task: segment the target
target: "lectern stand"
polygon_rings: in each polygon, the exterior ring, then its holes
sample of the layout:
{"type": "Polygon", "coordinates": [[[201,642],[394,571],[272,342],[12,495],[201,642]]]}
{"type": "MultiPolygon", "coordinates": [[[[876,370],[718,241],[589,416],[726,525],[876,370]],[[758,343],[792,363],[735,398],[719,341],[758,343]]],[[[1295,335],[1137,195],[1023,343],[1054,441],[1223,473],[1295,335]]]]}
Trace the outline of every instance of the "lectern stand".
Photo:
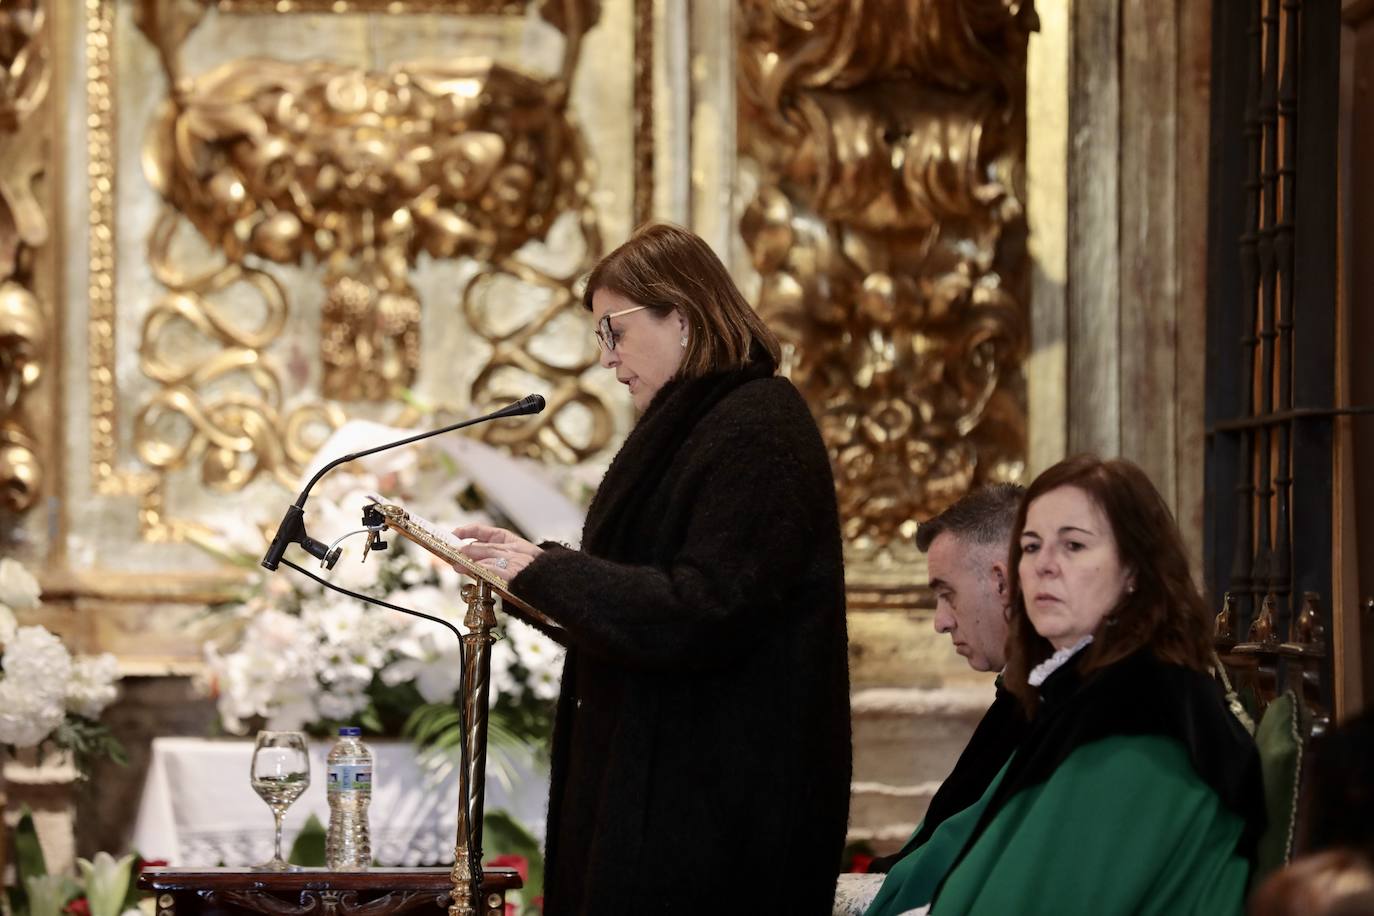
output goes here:
{"type": "Polygon", "coordinates": [[[382,528],[390,529],[454,566],[475,580],[461,590],[468,609],[463,623],[468,632],[461,636],[463,661],[461,691],[465,731],[464,748],[467,766],[459,771],[460,798],[452,880],[453,894],[448,916],[477,916],[480,912],[483,871],[481,865],[487,738],[490,654],[494,636],[496,597],[552,630],[557,624],[510,592],[507,581],[493,570],[477,564],[462,554],[458,546],[444,530],[396,505],[373,500],[364,510],[363,522],[375,535],[382,528]]]}

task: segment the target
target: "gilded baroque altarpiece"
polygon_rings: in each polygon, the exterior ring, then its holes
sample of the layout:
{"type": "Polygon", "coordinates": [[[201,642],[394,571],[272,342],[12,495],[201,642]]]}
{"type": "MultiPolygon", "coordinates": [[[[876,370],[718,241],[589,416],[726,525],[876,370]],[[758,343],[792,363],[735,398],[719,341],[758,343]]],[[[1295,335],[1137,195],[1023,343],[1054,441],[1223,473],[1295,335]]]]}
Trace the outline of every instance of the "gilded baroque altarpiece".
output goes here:
{"type": "Polygon", "coordinates": [[[833,456],[850,553],[851,605],[904,613],[923,604],[921,564],[909,546],[915,524],[979,481],[1017,478],[1023,469],[1027,273],[1023,200],[1025,43],[1035,12],[1015,0],[336,0],[27,0],[1,18],[0,339],[4,389],[0,474],[13,545],[39,561],[58,625],[149,670],[193,661],[207,625],[204,606],[233,580],[199,547],[226,518],[285,503],[314,447],[345,418],[413,421],[407,398],[462,416],[538,390],[551,404],[537,422],[486,433],[514,453],[562,464],[605,463],[632,422],[627,403],[597,359],[576,295],[578,278],[650,216],[692,225],[720,251],[787,345],[788,370],[813,406],[833,456]]]}

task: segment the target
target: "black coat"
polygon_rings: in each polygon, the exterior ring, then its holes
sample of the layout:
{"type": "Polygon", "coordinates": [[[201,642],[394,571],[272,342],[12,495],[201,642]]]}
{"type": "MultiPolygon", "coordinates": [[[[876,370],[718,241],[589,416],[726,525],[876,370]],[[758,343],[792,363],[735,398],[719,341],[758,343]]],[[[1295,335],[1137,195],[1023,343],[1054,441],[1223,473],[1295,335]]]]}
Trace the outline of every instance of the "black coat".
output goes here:
{"type": "Polygon", "coordinates": [[[567,652],[554,736],[544,904],[547,916],[723,913],[767,899],[769,912],[801,916],[830,914],[847,822],[850,774],[850,721],[841,540],[831,470],[816,425],[795,387],[760,367],[665,384],[617,454],[588,510],[581,551],[550,547],[511,582],[514,591],[560,623],[567,652]]]}

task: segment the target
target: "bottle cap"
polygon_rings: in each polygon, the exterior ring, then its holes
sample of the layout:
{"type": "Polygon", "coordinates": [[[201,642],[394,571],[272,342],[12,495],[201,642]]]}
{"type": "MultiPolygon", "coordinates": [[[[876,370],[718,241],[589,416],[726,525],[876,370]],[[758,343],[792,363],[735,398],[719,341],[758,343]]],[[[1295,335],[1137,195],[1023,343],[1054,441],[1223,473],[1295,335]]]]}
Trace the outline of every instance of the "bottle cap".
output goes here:
{"type": "Polygon", "coordinates": [[[345,726],[338,729],[338,735],[341,736],[357,737],[361,735],[361,728],[354,726],[345,726]]]}

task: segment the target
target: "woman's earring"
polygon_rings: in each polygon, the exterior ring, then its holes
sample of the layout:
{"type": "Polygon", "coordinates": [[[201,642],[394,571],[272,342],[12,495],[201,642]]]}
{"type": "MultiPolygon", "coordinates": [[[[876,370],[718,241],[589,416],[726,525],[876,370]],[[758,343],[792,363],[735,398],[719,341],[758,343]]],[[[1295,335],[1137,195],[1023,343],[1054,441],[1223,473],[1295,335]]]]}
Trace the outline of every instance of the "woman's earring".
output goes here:
{"type": "Polygon", "coordinates": [[[688,345],[688,337],[684,334],[680,339],[680,344],[682,348],[686,348],[688,345]]]}

